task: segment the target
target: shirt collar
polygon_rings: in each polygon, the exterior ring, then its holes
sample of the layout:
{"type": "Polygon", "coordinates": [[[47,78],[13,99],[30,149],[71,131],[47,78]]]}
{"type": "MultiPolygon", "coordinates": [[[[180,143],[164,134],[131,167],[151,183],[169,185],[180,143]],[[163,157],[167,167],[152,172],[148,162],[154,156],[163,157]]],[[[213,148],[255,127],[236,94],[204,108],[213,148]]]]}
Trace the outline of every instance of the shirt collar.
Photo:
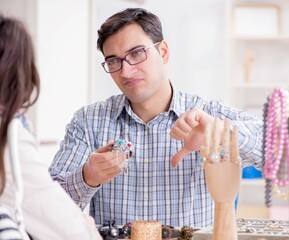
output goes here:
{"type": "Polygon", "coordinates": [[[173,94],[171,102],[169,109],[169,111],[170,111],[174,112],[177,116],[178,117],[180,116],[182,112],[184,112],[181,106],[181,96],[180,91],[177,90],[172,83],[171,81],[170,83],[172,90],[173,94]]]}
{"type": "Polygon", "coordinates": [[[124,94],[119,95],[121,96],[119,100],[119,102],[116,113],[114,119],[117,119],[124,110],[126,109],[127,112],[130,112],[131,110],[130,105],[128,100],[124,94]]]}
{"type": "MultiPolygon", "coordinates": [[[[177,90],[174,86],[170,80],[170,84],[172,89],[173,94],[170,106],[168,112],[172,111],[173,112],[179,117],[185,110],[182,106],[185,106],[185,104],[182,104],[182,101],[181,92],[177,90]]],[[[126,111],[129,115],[133,116],[133,112],[128,99],[127,98],[124,94],[122,94],[119,102],[119,106],[117,109],[116,116],[115,114],[115,119],[117,119],[123,111],[126,111]]]]}

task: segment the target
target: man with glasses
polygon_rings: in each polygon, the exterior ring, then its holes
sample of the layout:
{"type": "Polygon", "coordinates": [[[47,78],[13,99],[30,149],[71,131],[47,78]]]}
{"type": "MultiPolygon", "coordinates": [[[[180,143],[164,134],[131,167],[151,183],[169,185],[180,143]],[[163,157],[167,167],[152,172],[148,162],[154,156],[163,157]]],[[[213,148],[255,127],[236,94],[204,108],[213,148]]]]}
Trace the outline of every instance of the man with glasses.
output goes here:
{"type": "Polygon", "coordinates": [[[169,80],[167,69],[169,54],[168,44],[163,37],[161,24],[157,16],[143,9],[137,8],[129,8],[113,15],[104,22],[98,32],[97,46],[104,56],[103,68],[112,78],[123,94],[111,97],[103,102],[96,102],[77,111],[67,128],[65,136],[50,168],[50,172],[53,178],[58,181],[82,209],[90,202],[90,213],[98,225],[109,219],[114,220],[118,226],[134,220],[158,220],[167,225],[178,226],[186,225],[203,227],[212,225],[214,209],[214,205],[206,185],[204,171],[198,161],[200,148],[204,143],[204,129],[207,123],[212,123],[215,117],[222,119],[228,118],[232,124],[239,127],[240,154],[244,165],[253,164],[261,169],[261,148],[262,124],[259,120],[220,101],[206,101],[195,95],[178,91],[169,80]],[[134,147],[134,153],[129,160],[128,172],[120,172],[119,165],[128,156],[111,150],[113,140],[122,139],[131,142],[134,147]],[[189,132],[188,138],[183,141],[178,141],[180,132],[189,132]]]}

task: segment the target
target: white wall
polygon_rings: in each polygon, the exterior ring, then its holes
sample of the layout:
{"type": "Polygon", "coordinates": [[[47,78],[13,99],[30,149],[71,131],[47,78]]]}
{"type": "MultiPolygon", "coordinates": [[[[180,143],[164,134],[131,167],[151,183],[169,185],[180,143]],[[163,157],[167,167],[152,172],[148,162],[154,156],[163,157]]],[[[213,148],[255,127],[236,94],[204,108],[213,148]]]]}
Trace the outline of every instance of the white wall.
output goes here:
{"type": "Polygon", "coordinates": [[[88,46],[89,26],[88,22],[89,18],[89,10],[88,1],[78,0],[38,0],[37,15],[37,33],[38,39],[37,44],[39,65],[39,69],[41,76],[41,94],[37,106],[36,125],[37,135],[40,141],[57,141],[63,138],[65,126],[71,118],[75,110],[83,105],[87,104],[88,72],[88,46]]]}
{"type": "Polygon", "coordinates": [[[7,16],[15,16],[24,22],[27,26],[33,38],[35,47],[41,81],[41,92],[39,100],[36,105],[32,110],[31,116],[35,127],[35,132],[40,143],[55,143],[63,138],[65,126],[71,118],[75,110],[88,103],[89,71],[89,50],[88,46],[90,33],[91,31],[89,21],[90,17],[89,10],[90,1],[76,0],[0,0],[0,12],[7,16]]]}

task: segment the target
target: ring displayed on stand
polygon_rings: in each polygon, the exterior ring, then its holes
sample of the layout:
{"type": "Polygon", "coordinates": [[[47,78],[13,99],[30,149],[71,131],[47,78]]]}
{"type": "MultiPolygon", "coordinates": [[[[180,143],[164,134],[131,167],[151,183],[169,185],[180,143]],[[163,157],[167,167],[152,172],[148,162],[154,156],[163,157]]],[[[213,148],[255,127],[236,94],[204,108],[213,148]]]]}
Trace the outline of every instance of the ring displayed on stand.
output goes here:
{"type": "Polygon", "coordinates": [[[241,164],[242,160],[239,154],[238,139],[238,126],[232,126],[228,119],[223,120],[224,122],[224,129],[221,140],[219,129],[221,124],[221,119],[216,118],[214,122],[214,126],[207,126],[205,133],[205,146],[200,147],[200,154],[199,161],[203,167],[207,163],[215,164],[221,162],[230,161],[237,164],[241,164]],[[212,136],[211,130],[213,130],[213,134],[212,136]]]}

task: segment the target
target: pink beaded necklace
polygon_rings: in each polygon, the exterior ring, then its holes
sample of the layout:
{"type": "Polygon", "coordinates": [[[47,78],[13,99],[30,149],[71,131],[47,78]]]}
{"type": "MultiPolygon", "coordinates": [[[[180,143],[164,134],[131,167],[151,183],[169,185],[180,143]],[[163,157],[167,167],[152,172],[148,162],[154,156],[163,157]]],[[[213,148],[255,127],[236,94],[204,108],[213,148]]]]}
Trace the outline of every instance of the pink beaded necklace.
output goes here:
{"type": "Polygon", "coordinates": [[[288,124],[288,110],[287,108],[288,94],[285,90],[281,89],[275,89],[272,94],[268,101],[267,115],[265,125],[266,123],[265,132],[265,163],[264,167],[263,172],[265,178],[272,181],[275,184],[282,187],[289,185],[289,169],[285,170],[285,178],[278,178],[278,172],[280,169],[281,161],[288,161],[287,167],[289,168],[289,145],[288,124]]]}

